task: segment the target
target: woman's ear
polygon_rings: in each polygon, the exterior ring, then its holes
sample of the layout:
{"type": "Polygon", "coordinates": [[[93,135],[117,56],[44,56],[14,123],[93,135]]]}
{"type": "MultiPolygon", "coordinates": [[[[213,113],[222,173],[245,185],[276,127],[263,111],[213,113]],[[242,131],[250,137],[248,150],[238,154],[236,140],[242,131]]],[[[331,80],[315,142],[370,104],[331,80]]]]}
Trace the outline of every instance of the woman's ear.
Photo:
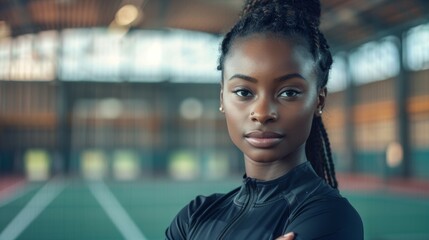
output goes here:
{"type": "Polygon", "coordinates": [[[327,94],[327,89],[328,88],[324,87],[320,89],[318,93],[317,108],[315,110],[315,115],[317,116],[321,116],[323,112],[323,108],[324,110],[327,94]]]}
{"type": "Polygon", "coordinates": [[[220,104],[219,111],[223,113],[224,113],[224,109],[223,98],[223,85],[221,84],[220,94],[219,98],[220,96],[220,104]]]}

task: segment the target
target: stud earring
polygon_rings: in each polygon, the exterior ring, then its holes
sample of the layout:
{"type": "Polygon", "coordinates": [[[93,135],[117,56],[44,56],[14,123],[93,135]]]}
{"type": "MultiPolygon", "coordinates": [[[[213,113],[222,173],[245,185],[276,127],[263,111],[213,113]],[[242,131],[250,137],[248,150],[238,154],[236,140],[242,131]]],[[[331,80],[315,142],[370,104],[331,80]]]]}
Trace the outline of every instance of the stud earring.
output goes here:
{"type": "Polygon", "coordinates": [[[322,115],[323,112],[322,109],[319,109],[319,115],[322,115]]]}
{"type": "Polygon", "coordinates": [[[219,111],[222,112],[223,112],[223,107],[221,107],[223,106],[219,107],[219,111]]]}

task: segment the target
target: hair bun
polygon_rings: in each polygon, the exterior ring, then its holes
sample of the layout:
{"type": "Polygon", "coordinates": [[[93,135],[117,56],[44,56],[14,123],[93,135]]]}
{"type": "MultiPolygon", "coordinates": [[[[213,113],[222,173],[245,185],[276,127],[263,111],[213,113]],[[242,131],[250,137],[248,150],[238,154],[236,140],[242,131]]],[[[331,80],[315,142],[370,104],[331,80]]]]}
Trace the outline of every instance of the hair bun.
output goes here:
{"type": "Polygon", "coordinates": [[[316,26],[320,26],[321,8],[321,4],[319,0],[246,0],[241,15],[241,17],[248,15],[261,10],[266,11],[269,9],[274,10],[278,14],[286,14],[290,11],[297,12],[301,16],[316,26]]]}

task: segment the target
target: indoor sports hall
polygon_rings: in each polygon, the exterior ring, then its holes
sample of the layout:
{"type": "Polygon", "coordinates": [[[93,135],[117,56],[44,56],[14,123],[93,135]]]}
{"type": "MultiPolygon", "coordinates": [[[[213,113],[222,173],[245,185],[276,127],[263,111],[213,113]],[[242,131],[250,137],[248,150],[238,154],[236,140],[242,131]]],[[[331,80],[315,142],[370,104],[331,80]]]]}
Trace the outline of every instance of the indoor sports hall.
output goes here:
{"type": "MultiPolygon", "coordinates": [[[[244,168],[242,153],[232,144],[226,129],[225,117],[219,110],[220,72],[216,70],[222,36],[235,24],[244,0],[0,0],[0,239],[81,240],[107,239],[152,240],[164,239],[164,232],[177,212],[198,195],[227,192],[241,185],[244,168]]],[[[328,85],[328,98],[323,117],[330,139],[341,193],[346,196],[361,215],[367,240],[429,240],[429,0],[322,0],[322,29],[330,45],[334,60],[328,85]]]]}

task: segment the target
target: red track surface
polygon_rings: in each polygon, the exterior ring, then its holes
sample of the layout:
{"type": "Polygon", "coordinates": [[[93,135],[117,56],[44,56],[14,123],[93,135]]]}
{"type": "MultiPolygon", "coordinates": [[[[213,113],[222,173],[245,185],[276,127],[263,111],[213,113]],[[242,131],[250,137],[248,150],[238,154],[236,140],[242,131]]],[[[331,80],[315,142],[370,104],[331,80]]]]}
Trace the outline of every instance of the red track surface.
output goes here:
{"type": "MultiPolygon", "coordinates": [[[[340,190],[355,191],[381,191],[404,195],[415,195],[429,197],[429,180],[407,179],[394,178],[390,179],[384,179],[372,175],[354,174],[345,174],[339,173],[337,176],[340,190]]],[[[0,200],[12,194],[26,184],[26,180],[22,177],[0,177],[0,200]]]]}
{"type": "Polygon", "coordinates": [[[1,177],[0,180],[0,199],[2,199],[12,194],[18,189],[23,186],[26,182],[24,178],[20,177],[1,177]]]}
{"type": "Polygon", "coordinates": [[[353,191],[379,191],[381,190],[398,194],[405,195],[419,195],[429,197],[429,180],[407,179],[396,178],[386,179],[370,175],[354,174],[356,175],[344,174],[338,174],[339,188],[341,189],[353,191]]]}

